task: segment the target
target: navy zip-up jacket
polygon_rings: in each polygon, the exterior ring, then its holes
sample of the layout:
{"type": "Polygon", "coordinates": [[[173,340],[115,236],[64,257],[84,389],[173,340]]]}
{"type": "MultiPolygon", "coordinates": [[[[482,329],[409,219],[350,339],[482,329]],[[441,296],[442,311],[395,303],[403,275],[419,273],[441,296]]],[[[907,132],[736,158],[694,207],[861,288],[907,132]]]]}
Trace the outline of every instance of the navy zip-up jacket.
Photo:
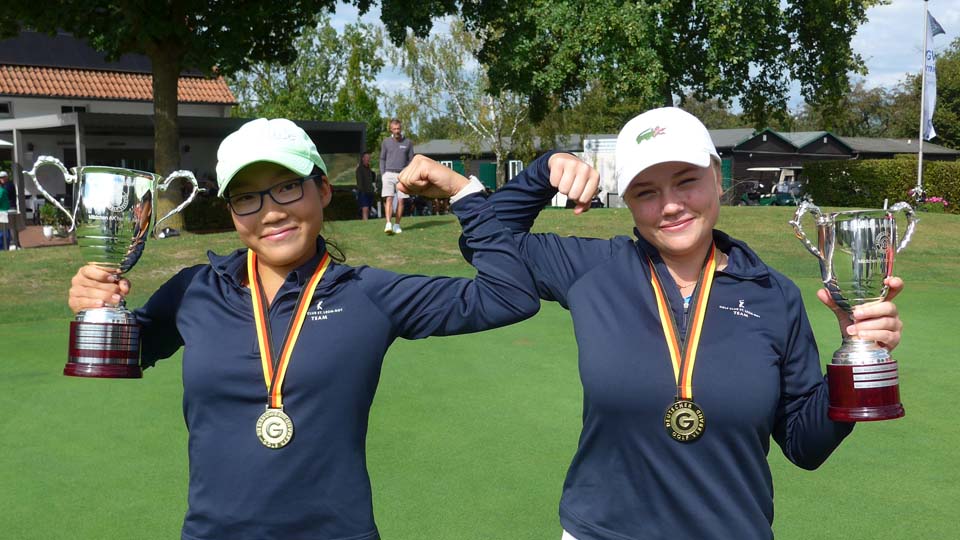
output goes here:
{"type": "MultiPolygon", "coordinates": [[[[372,512],[371,489],[365,461],[365,441],[369,413],[385,353],[393,340],[473,332],[510,324],[533,315],[540,306],[531,280],[509,231],[498,223],[489,204],[480,194],[467,196],[452,206],[463,227],[462,243],[474,251],[475,279],[402,275],[378,269],[331,263],[315,293],[286,374],[283,390],[284,409],[295,425],[294,439],[282,449],[268,449],[259,442],[254,427],[266,408],[267,396],[255,329],[250,289],[240,283],[246,272],[246,249],[223,257],[210,254],[210,264],[185,269],[162,286],[136,314],[142,326],[142,365],[149,366],[183,347],[183,411],[189,434],[189,504],[182,531],[183,540],[367,540],[379,538],[372,512]]],[[[268,310],[274,349],[279,350],[301,289],[313,273],[325,248],[322,238],[318,240],[318,256],[290,274],[268,310]]]]}
{"type": "MultiPolygon", "coordinates": [[[[693,376],[693,397],[705,414],[706,429],[701,439],[687,445],[673,441],[664,428],[664,412],[674,401],[677,385],[657,310],[647,256],[653,260],[661,277],[671,278],[656,250],[641,238],[588,239],[528,233],[537,214],[557,192],[549,183],[548,153],[491,197],[500,221],[515,231],[522,255],[533,275],[541,299],[556,301],[571,311],[579,352],[579,369],[584,392],[583,426],[577,450],[564,485],[559,514],[564,528],[579,540],[772,539],[773,487],[767,457],[771,435],[790,461],[808,470],[818,467],[851,431],[854,424],[834,423],[827,418],[828,396],[814,337],[797,286],[764,263],[747,245],[715,230],[714,242],[728,257],[727,267],[715,274],[693,376]]],[[[678,289],[669,281],[665,286],[681,334],[686,332],[686,318],[678,289]]]]}

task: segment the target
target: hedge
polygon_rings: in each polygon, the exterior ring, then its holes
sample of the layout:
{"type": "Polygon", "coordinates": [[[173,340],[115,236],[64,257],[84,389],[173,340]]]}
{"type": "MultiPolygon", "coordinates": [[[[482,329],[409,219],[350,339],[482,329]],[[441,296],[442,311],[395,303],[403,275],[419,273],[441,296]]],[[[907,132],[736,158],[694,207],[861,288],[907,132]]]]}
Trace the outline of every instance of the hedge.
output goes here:
{"type": "MultiPolygon", "coordinates": [[[[806,191],[818,206],[881,208],[885,198],[892,204],[902,200],[914,205],[915,201],[909,191],[915,187],[917,178],[917,158],[913,156],[899,156],[893,159],[808,162],[804,164],[804,175],[807,180],[806,191]]],[[[960,161],[924,161],[923,184],[926,197],[940,197],[948,201],[946,212],[960,214],[960,161]]]]}
{"type": "MultiPolygon", "coordinates": [[[[189,231],[198,232],[203,232],[233,230],[234,226],[229,210],[224,200],[218,197],[201,195],[195,198],[193,202],[183,210],[184,228],[189,231]]],[[[334,185],[332,201],[324,211],[324,219],[330,221],[357,219],[359,214],[356,198],[351,189],[334,185]]]]}

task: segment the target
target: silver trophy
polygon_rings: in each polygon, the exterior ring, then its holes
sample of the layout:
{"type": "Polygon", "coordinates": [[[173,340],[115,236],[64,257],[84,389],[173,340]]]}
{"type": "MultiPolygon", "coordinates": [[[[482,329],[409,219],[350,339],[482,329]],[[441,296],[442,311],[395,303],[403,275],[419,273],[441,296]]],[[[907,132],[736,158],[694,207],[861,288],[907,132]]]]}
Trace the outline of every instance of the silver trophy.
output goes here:
{"type": "MultiPolygon", "coordinates": [[[[166,177],[152,173],[123,168],[96,166],[73,167],[73,174],[55,157],[40,156],[26,176],[31,177],[40,194],[70,219],[70,226],[66,234],[75,233],[77,243],[88,263],[124,273],[130,270],[140,258],[149,235],[161,223],[187,206],[200,190],[197,181],[190,171],[177,171],[166,177]],[[61,171],[67,184],[76,184],[76,200],[72,213],[45,190],[38,181],[37,172],[41,167],[52,167],[61,171]],[[167,190],[173,181],[181,178],[190,182],[194,189],[187,199],[158,221],[152,207],[158,193],[167,190]]],[[[64,375],[113,378],[137,378],[141,376],[139,327],[132,312],[121,301],[118,305],[80,311],[71,323],[68,362],[64,369],[64,375]]]]}
{"type": "MultiPolygon", "coordinates": [[[[859,210],[825,213],[812,203],[805,201],[800,204],[791,223],[797,236],[819,261],[823,283],[835,303],[853,318],[852,313],[856,306],[885,300],[888,290],[883,280],[892,275],[895,255],[909,243],[917,222],[913,209],[906,202],[900,202],[885,210],[859,210]],[[812,244],[801,228],[801,218],[808,211],[814,216],[817,230],[817,245],[812,244]],[[898,243],[896,213],[903,211],[908,223],[903,237],[898,243]]],[[[903,417],[904,410],[899,398],[898,368],[888,351],[875,342],[844,335],[841,347],[835,352],[827,370],[830,399],[829,417],[836,421],[882,420],[903,417]]]]}

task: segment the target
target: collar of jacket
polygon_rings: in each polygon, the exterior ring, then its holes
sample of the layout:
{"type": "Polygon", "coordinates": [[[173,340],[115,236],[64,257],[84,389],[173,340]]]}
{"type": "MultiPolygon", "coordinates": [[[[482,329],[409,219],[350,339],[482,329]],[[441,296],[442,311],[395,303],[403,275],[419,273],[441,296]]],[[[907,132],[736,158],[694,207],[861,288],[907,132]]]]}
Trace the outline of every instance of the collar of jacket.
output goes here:
{"type": "MultiPolygon", "coordinates": [[[[753,280],[765,278],[769,273],[768,268],[761,260],[758,255],[743,242],[735,239],[721,231],[714,229],[713,234],[714,241],[718,248],[728,256],[727,267],[721,272],[742,279],[753,280]]],[[[664,264],[662,259],[657,249],[644,239],[635,227],[634,234],[637,239],[635,243],[638,251],[642,255],[648,255],[658,267],[664,264]]]]}

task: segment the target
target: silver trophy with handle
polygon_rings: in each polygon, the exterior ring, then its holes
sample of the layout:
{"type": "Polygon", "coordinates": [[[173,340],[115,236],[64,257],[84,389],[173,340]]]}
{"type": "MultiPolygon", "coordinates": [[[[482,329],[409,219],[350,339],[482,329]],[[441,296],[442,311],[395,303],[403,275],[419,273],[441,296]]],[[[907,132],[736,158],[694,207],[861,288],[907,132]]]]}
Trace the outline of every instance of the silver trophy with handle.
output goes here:
{"type": "MultiPolygon", "coordinates": [[[[802,201],[791,224],[806,248],[819,260],[823,284],[836,304],[852,317],[855,306],[883,301],[889,291],[883,280],[892,275],[895,255],[905,248],[912,236],[918,220],[909,204],[901,202],[882,210],[859,210],[825,213],[809,201],[802,201]],[[815,218],[817,241],[814,246],[802,229],[801,219],[808,211],[815,218]],[[902,239],[898,241],[897,212],[905,213],[907,225],[902,239]]],[[[849,422],[893,419],[904,416],[904,409],[900,401],[898,367],[888,350],[873,341],[844,335],[841,347],[835,352],[827,370],[830,403],[829,416],[832,420],[849,422]]]]}
{"type": "MultiPolygon", "coordinates": [[[[123,274],[133,268],[142,255],[148,238],[158,225],[190,204],[200,189],[196,179],[190,171],[176,171],[165,178],[158,174],[117,167],[93,166],[74,167],[71,172],[56,157],[40,156],[26,175],[32,178],[39,193],[70,219],[68,234],[73,232],[86,262],[123,274]],[[77,185],[74,209],[69,211],[43,188],[37,177],[37,171],[44,167],[55,168],[63,174],[65,183],[77,185]],[[167,190],[176,179],[184,179],[193,186],[192,192],[185,201],[157,221],[154,206],[158,193],[167,190]]],[[[118,305],[80,311],[71,323],[68,359],[63,374],[73,376],[111,378],[138,378],[143,375],[139,364],[140,342],[139,327],[133,314],[122,300],[118,305]]]]}

